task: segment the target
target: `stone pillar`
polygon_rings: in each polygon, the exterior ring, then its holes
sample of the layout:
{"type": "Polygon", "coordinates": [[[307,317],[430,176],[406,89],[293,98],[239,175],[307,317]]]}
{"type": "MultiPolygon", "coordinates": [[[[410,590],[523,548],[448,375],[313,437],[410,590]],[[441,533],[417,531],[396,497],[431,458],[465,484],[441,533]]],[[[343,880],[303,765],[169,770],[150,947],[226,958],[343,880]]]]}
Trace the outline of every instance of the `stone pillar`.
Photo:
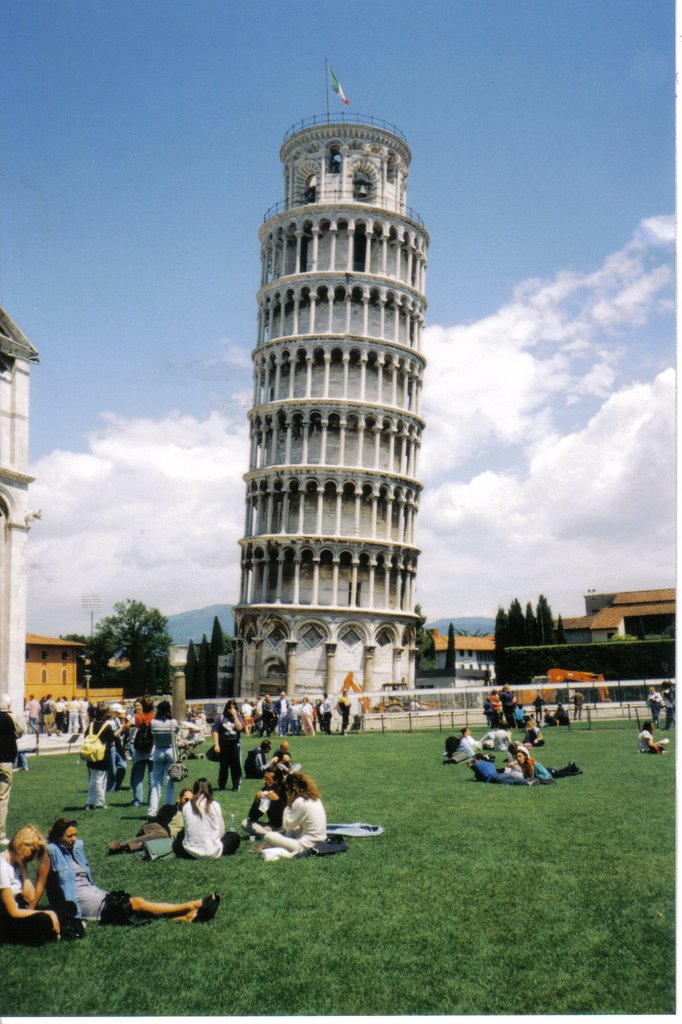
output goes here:
{"type": "Polygon", "coordinates": [[[186,683],[184,670],[181,668],[177,668],[173,671],[172,690],[172,716],[179,722],[183,721],[186,717],[186,683]]]}
{"type": "Polygon", "coordinates": [[[375,655],[376,647],[375,645],[365,645],[365,655],[363,667],[363,688],[367,691],[371,690],[372,686],[373,678],[374,659],[375,655]]]}
{"type": "Polygon", "coordinates": [[[294,695],[296,684],[296,659],[297,641],[288,639],[285,643],[286,649],[286,691],[288,696],[294,695]]]}
{"type": "Polygon", "coordinates": [[[400,647],[395,647],[393,650],[393,674],[392,683],[400,683],[400,667],[404,648],[400,647]]]}
{"type": "Polygon", "coordinates": [[[326,654],[326,665],[325,688],[328,695],[334,693],[334,669],[337,644],[333,642],[325,642],[326,654]]]}

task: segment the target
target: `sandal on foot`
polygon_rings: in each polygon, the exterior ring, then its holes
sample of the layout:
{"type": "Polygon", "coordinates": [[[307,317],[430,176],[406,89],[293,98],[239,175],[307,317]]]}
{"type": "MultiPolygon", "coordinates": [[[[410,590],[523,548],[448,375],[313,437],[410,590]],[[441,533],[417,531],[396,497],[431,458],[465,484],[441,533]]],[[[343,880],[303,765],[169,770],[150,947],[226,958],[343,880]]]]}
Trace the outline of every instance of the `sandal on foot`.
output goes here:
{"type": "Polygon", "coordinates": [[[214,892],[203,900],[201,907],[198,908],[194,923],[203,923],[211,920],[216,916],[220,900],[220,895],[214,892]]]}

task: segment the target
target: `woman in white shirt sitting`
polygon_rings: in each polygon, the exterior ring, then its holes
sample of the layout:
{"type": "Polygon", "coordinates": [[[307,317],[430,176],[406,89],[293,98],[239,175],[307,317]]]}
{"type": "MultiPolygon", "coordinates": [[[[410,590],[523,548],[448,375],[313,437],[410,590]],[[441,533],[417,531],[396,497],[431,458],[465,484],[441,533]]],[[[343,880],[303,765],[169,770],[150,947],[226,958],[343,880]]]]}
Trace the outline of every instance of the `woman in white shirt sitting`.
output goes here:
{"type": "Polygon", "coordinates": [[[221,806],[213,797],[212,784],[205,778],[198,778],[193,787],[193,798],[182,807],[184,831],[179,835],[174,847],[177,856],[191,859],[210,858],[217,858],[235,853],[240,843],[240,838],[236,832],[225,833],[225,827],[221,806]]]}
{"type": "Polygon", "coordinates": [[[13,943],[34,946],[38,946],[60,937],[60,924],[57,916],[53,910],[37,910],[33,908],[35,890],[27,872],[27,864],[46,853],[47,845],[41,833],[32,825],[26,825],[15,832],[10,840],[8,849],[0,854],[0,943],[13,943]]]}
{"type": "Polygon", "coordinates": [[[303,853],[317,843],[326,840],[327,825],[326,816],[316,784],[310,776],[300,772],[290,772],[283,781],[287,804],[283,817],[283,832],[269,832],[265,838],[265,847],[262,854],[265,860],[276,860],[282,858],[292,858],[303,853]]]}

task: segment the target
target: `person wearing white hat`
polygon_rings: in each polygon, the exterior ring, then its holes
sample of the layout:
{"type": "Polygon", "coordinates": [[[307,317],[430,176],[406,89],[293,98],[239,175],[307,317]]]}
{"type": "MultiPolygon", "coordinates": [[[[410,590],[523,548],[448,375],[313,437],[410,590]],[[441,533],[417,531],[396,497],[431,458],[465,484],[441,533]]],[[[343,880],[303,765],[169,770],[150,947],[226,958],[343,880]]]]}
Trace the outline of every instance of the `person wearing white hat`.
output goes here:
{"type": "Polygon", "coordinates": [[[13,778],[13,763],[17,756],[17,738],[22,734],[22,730],[13,716],[10,695],[4,692],[0,698],[0,846],[7,846],[9,841],[6,835],[6,824],[9,808],[10,794],[13,778]]]}

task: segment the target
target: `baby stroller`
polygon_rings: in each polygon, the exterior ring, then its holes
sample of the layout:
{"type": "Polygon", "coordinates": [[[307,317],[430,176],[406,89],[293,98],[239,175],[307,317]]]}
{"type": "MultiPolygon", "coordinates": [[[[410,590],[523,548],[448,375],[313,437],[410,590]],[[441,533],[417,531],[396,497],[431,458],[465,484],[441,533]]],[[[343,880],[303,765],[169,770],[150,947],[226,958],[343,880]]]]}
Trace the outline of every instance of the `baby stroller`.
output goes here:
{"type": "Polygon", "coordinates": [[[192,759],[197,759],[202,760],[206,758],[204,752],[195,752],[195,749],[201,745],[203,741],[203,735],[201,731],[197,731],[191,727],[189,723],[183,722],[180,727],[180,731],[178,735],[176,743],[178,752],[178,759],[182,762],[192,759]]]}

